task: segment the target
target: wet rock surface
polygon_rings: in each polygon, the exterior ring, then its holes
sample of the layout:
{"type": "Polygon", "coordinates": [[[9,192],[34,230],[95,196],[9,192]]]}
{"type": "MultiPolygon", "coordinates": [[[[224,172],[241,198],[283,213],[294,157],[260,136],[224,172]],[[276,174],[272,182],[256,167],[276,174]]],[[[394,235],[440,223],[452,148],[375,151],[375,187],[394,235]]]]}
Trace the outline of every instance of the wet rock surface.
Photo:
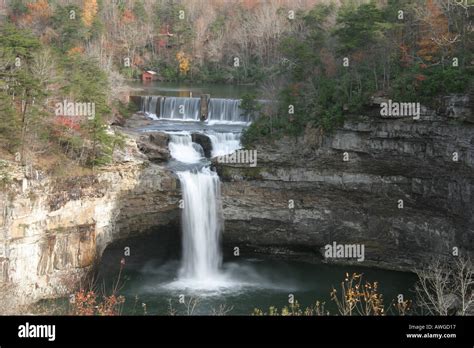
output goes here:
{"type": "Polygon", "coordinates": [[[210,158],[211,156],[212,150],[212,146],[211,139],[207,136],[203,134],[199,133],[193,133],[191,134],[192,140],[193,142],[199,144],[203,148],[204,154],[206,158],[210,158]]]}

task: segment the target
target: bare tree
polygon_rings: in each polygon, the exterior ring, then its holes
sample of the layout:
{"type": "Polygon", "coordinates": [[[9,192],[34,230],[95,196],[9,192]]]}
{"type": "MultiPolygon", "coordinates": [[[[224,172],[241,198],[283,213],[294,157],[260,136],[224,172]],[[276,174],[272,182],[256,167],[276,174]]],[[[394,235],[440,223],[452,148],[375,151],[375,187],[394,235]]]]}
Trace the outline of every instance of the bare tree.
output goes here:
{"type": "Polygon", "coordinates": [[[217,316],[223,316],[227,315],[232,311],[234,307],[233,306],[229,306],[225,304],[221,304],[217,307],[218,308],[214,307],[211,309],[212,315],[217,316]]]}
{"type": "Polygon", "coordinates": [[[185,303],[186,311],[185,315],[193,315],[195,312],[196,308],[199,304],[200,303],[200,299],[196,297],[192,297],[185,303]]]}
{"type": "Polygon", "coordinates": [[[424,311],[431,315],[448,315],[454,313],[458,315],[471,315],[474,308],[473,287],[473,270],[471,260],[467,257],[460,257],[454,260],[439,258],[435,258],[427,265],[421,269],[416,270],[418,281],[415,287],[417,298],[417,305],[424,311]]]}
{"type": "Polygon", "coordinates": [[[455,265],[454,281],[457,286],[457,294],[459,295],[461,302],[461,306],[459,310],[458,309],[458,314],[463,315],[472,315],[474,310],[474,294],[473,290],[474,280],[474,272],[472,263],[470,259],[461,257],[456,260],[455,265]]]}

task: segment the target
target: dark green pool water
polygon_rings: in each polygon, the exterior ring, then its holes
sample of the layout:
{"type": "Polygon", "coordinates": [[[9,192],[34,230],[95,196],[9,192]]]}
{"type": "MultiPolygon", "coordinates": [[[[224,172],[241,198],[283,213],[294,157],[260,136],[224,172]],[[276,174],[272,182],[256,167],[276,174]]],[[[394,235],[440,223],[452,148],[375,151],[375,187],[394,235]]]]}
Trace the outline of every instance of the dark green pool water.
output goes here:
{"type": "MultiPolygon", "coordinates": [[[[125,258],[126,263],[122,273],[123,286],[119,292],[127,298],[122,313],[140,315],[145,313],[142,303],[146,304],[146,314],[167,315],[170,311],[170,305],[179,314],[188,314],[187,304],[192,299],[198,301],[193,314],[211,314],[224,305],[229,315],[250,315],[256,307],[268,312],[270,306],[282,307],[288,305],[290,293],[303,308],[313,305],[318,300],[326,303],[326,308],[333,314],[338,314],[337,309],[330,299],[330,292],[334,286],[340,293],[340,286],[347,273],[362,273],[364,281],[379,282],[379,291],[384,297],[384,302],[387,307],[395,300],[398,294],[403,294],[405,298],[413,299],[413,294],[410,290],[413,286],[416,278],[413,274],[401,272],[381,270],[372,268],[309,263],[297,261],[280,260],[259,254],[235,257],[231,254],[225,257],[220,277],[202,282],[179,279],[179,269],[181,265],[179,253],[179,242],[167,243],[155,241],[151,238],[137,247],[132,245],[131,249],[141,256],[125,258]],[[153,249],[157,254],[153,257],[153,249]],[[179,302],[184,299],[185,304],[179,302]]],[[[119,266],[123,253],[123,245],[115,246],[106,251],[101,268],[101,284],[112,284],[118,273],[119,266]]]]}

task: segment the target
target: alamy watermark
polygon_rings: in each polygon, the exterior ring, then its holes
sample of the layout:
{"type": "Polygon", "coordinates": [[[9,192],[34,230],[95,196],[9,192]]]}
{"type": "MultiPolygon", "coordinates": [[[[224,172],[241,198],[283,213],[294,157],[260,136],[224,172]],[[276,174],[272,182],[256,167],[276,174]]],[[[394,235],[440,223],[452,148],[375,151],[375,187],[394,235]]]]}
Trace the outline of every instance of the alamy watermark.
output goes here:
{"type": "Polygon", "coordinates": [[[90,120],[94,119],[95,115],[95,103],[87,102],[74,102],[63,100],[63,102],[55,104],[55,116],[78,117],[86,117],[90,120]]]}
{"type": "Polygon", "coordinates": [[[391,100],[386,101],[388,102],[382,102],[380,105],[381,109],[380,111],[380,115],[385,118],[394,117],[413,117],[413,119],[418,120],[420,117],[420,107],[421,109],[420,103],[416,102],[395,102],[391,100]]]}
{"type": "Polygon", "coordinates": [[[324,255],[326,259],[329,258],[340,258],[353,259],[357,259],[357,261],[361,262],[365,260],[365,248],[364,244],[338,244],[334,241],[332,244],[328,244],[324,246],[325,251],[324,255]]]}
{"type": "Polygon", "coordinates": [[[18,338],[46,338],[50,341],[55,341],[56,333],[55,329],[55,325],[41,325],[31,324],[27,321],[25,324],[18,327],[18,338]]]}
{"type": "Polygon", "coordinates": [[[223,164],[249,164],[250,167],[256,167],[257,163],[257,150],[238,150],[233,153],[217,157],[217,162],[223,164]]]}

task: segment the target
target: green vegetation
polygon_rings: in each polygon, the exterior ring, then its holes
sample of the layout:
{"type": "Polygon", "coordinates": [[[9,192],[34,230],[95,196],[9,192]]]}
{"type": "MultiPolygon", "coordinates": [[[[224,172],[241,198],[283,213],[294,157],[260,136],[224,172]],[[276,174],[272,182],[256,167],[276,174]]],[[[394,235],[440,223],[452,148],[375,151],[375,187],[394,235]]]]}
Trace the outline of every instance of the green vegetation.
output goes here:
{"type": "Polygon", "coordinates": [[[261,115],[246,132],[243,139],[246,146],[259,139],[274,139],[285,135],[298,136],[308,125],[329,132],[341,125],[348,114],[357,115],[370,104],[373,96],[388,98],[404,102],[415,101],[436,108],[441,95],[466,92],[472,79],[472,43],[465,9],[461,5],[443,6],[439,1],[414,2],[406,0],[382,2],[369,1],[361,2],[352,1],[336,2],[329,5],[307,1],[295,6],[292,0],[272,1],[245,0],[226,3],[217,0],[200,7],[194,0],[118,1],[109,4],[98,0],[11,0],[7,10],[8,21],[1,27],[0,48],[0,111],[1,147],[11,152],[20,151],[25,159],[25,149],[41,151],[41,144],[54,143],[62,153],[81,165],[92,166],[109,162],[115,141],[107,126],[114,114],[126,115],[127,109],[117,103],[117,95],[124,78],[139,78],[143,70],[155,70],[161,80],[261,84],[261,95],[244,96],[242,104],[245,113],[261,115]],[[71,124],[56,125],[51,116],[54,102],[72,99],[96,103],[96,117],[71,130],[71,124]],[[257,105],[257,99],[278,100],[276,105],[257,105]],[[15,59],[20,59],[21,65],[15,66],[15,59]]]}
{"type": "Polygon", "coordinates": [[[261,109],[262,108],[260,104],[257,100],[255,94],[246,94],[242,96],[241,101],[240,107],[242,110],[244,115],[250,117],[257,115],[257,114],[261,109]]]}
{"type": "Polygon", "coordinates": [[[139,111],[139,107],[133,102],[130,102],[126,103],[119,100],[118,100],[113,103],[113,107],[121,117],[126,118],[128,118],[136,112],[139,111]]]}
{"type": "Polygon", "coordinates": [[[428,1],[425,5],[403,1],[394,1],[384,5],[377,5],[373,2],[357,6],[351,1],[341,7],[317,5],[312,9],[298,13],[294,24],[297,29],[287,34],[280,42],[280,49],[284,58],[279,72],[285,83],[274,90],[280,97],[279,107],[271,113],[262,113],[262,117],[250,127],[244,135],[243,142],[247,145],[261,138],[273,139],[285,135],[300,135],[308,124],[329,132],[344,122],[344,115],[351,114],[356,115],[371,103],[371,97],[378,95],[390,99],[406,102],[419,102],[436,109],[440,96],[452,93],[466,93],[474,71],[468,62],[472,60],[472,41],[468,40],[466,15],[460,6],[442,7],[434,1],[428,1]]]}
{"type": "Polygon", "coordinates": [[[92,167],[110,162],[113,149],[122,142],[120,138],[108,130],[107,122],[111,111],[110,107],[108,79],[106,74],[93,59],[77,54],[64,55],[60,51],[43,45],[29,30],[19,29],[9,22],[0,27],[0,74],[2,78],[0,94],[1,122],[0,130],[1,140],[0,145],[12,154],[19,152],[22,164],[34,160],[36,152],[59,152],[80,165],[92,167]],[[64,100],[94,105],[94,117],[82,118],[60,117],[56,114],[56,105],[64,100]]]}

